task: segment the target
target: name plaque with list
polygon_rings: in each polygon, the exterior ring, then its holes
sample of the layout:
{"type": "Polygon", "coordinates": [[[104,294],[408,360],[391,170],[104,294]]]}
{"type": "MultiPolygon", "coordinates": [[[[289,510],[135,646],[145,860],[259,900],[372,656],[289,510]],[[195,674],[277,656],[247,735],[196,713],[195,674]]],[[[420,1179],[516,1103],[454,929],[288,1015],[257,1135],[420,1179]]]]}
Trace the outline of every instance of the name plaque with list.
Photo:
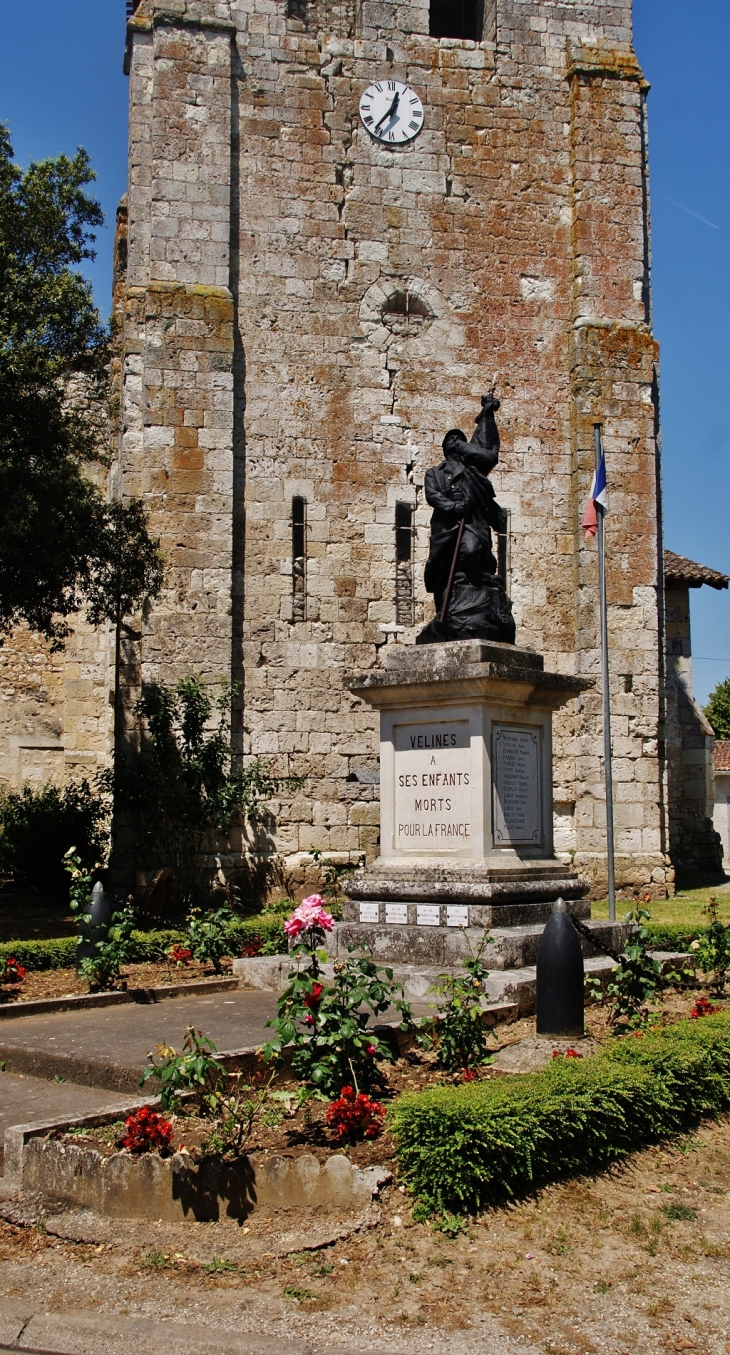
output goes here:
{"type": "Polygon", "coordinates": [[[444,721],[404,722],[393,726],[394,772],[394,847],[397,851],[423,854],[464,853],[469,851],[471,834],[471,747],[469,723],[465,718],[444,721]]]}
{"type": "Polygon", "coordinates": [[[495,844],[515,845],[540,844],[540,826],[539,730],[495,723],[493,727],[493,769],[494,837],[495,844]]]}

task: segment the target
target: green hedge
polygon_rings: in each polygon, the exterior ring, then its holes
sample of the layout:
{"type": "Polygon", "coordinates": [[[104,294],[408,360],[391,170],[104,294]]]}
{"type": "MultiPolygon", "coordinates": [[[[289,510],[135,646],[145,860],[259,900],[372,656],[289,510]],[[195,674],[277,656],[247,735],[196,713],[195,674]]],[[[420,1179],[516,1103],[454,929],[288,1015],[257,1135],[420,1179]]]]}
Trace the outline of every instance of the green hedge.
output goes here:
{"type": "MultiPolygon", "coordinates": [[[[0,956],[14,957],[29,971],[51,970],[73,966],[76,961],[76,937],[42,940],[11,941],[0,944],[0,956]]],[[[283,919],[263,916],[246,919],[235,925],[236,938],[241,947],[255,937],[260,938],[268,953],[286,953],[287,941],[283,929],[283,919]]],[[[186,945],[187,935],[183,930],[169,929],[147,932],[137,931],[132,934],[135,946],[133,962],[160,962],[174,944],[186,945]]]]}
{"type": "Polygon", "coordinates": [[[615,1159],[658,1138],[682,1130],[704,1114],[730,1107],[730,1013],[679,1023],[660,1032],[615,1041],[592,1059],[555,1060],[542,1073],[497,1079],[456,1088],[440,1088],[399,1098],[389,1113],[403,1180],[413,1189],[422,1211],[471,1212],[506,1197],[517,1196],[565,1175],[601,1169],[615,1159]]]}
{"type": "Polygon", "coordinates": [[[651,949],[679,952],[687,952],[692,942],[705,934],[708,928],[704,925],[691,926],[676,924],[650,923],[646,925],[650,938],[650,945],[651,949]]]}

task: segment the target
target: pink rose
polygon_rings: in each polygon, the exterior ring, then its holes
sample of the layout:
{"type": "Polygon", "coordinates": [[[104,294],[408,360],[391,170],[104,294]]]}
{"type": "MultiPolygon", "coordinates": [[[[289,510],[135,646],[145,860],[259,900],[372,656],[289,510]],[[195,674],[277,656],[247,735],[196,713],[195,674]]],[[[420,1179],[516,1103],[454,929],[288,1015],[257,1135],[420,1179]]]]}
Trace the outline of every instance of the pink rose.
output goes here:
{"type": "Polygon", "coordinates": [[[287,935],[294,937],[299,935],[303,931],[315,930],[332,931],[334,924],[334,920],[324,907],[324,901],[320,895],[315,894],[303,900],[284,925],[284,929],[287,935]]]}

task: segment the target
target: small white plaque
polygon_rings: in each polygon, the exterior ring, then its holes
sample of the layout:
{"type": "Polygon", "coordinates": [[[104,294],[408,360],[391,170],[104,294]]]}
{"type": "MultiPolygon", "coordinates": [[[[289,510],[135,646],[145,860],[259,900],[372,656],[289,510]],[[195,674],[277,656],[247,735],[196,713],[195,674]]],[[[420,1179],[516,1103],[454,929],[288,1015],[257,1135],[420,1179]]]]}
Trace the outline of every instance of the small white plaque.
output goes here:
{"type": "Polygon", "coordinates": [[[440,926],[440,906],[419,905],[417,908],[417,924],[423,926],[440,926]]]}
{"type": "Polygon", "coordinates": [[[391,924],[407,924],[408,920],[408,914],[407,905],[403,904],[386,904],[386,923],[391,924]]]}
{"type": "Polygon", "coordinates": [[[468,927],[469,921],[468,907],[456,906],[447,906],[447,927],[468,927]]]}
{"type": "Polygon", "coordinates": [[[360,903],[360,923],[369,922],[379,922],[379,907],[378,903],[360,903]]]}

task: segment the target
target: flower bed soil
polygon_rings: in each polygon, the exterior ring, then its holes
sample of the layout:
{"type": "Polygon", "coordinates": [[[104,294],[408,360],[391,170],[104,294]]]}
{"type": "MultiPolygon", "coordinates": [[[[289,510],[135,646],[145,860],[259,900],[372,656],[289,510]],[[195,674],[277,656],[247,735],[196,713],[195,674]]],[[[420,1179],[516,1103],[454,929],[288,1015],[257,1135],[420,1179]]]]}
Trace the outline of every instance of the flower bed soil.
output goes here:
{"type": "MultiPolygon", "coordinates": [[[[75,967],[61,969],[34,971],[29,971],[21,983],[0,984],[0,1001],[4,1004],[88,994],[89,984],[77,974],[75,967]]],[[[130,989],[156,987],[172,984],[176,985],[216,977],[211,965],[191,961],[184,967],[149,962],[126,965],[116,986],[125,986],[130,989]]],[[[223,959],[222,964],[223,974],[231,976],[232,959],[223,959]]]]}
{"type": "MultiPolygon", "coordinates": [[[[353,1164],[362,1168],[381,1163],[395,1170],[395,1144],[387,1122],[381,1135],[375,1139],[352,1143],[338,1140],[325,1124],[326,1103],[314,1101],[304,1110],[284,1111],[278,1126],[256,1125],[243,1151],[254,1160],[258,1154],[297,1157],[306,1152],[324,1163],[335,1151],[344,1150],[353,1164]]],[[[370,1093],[386,1110],[402,1093],[412,1093],[443,1085],[461,1085],[464,1081],[464,1073],[449,1074],[438,1068],[435,1054],[413,1049],[392,1065],[382,1065],[387,1085],[370,1093]]],[[[173,1148],[190,1153],[192,1159],[199,1159],[203,1142],[214,1127],[210,1121],[195,1115],[168,1116],[173,1125],[173,1148]]],[[[587,1041],[557,1042],[559,1049],[568,1044],[588,1059],[611,1034],[606,1007],[595,1005],[586,1009],[587,1041]]],[[[706,991],[694,989],[690,992],[668,991],[663,1002],[654,1004],[653,1010],[663,1026],[688,1017],[698,998],[707,995],[706,991]]],[[[530,1017],[511,1023],[500,1023],[495,1029],[494,1054],[523,1042],[535,1042],[535,1018],[530,1017]]],[[[107,1156],[117,1152],[124,1133],[123,1122],[84,1131],[83,1137],[107,1156]]],[[[478,1078],[487,1080],[515,1076],[515,1071],[486,1064],[475,1072],[478,1078]]],[[[276,1090],[295,1092],[298,1085],[292,1078],[276,1078],[276,1090]]],[[[155,1079],[146,1084],[151,1096],[156,1093],[155,1079]]],[[[67,1134],[62,1138],[79,1143],[79,1135],[67,1134]]],[[[270,1071],[264,1070],[261,1081],[266,1082],[270,1071]]],[[[712,1002],[719,1010],[725,1005],[712,1002]]]]}

